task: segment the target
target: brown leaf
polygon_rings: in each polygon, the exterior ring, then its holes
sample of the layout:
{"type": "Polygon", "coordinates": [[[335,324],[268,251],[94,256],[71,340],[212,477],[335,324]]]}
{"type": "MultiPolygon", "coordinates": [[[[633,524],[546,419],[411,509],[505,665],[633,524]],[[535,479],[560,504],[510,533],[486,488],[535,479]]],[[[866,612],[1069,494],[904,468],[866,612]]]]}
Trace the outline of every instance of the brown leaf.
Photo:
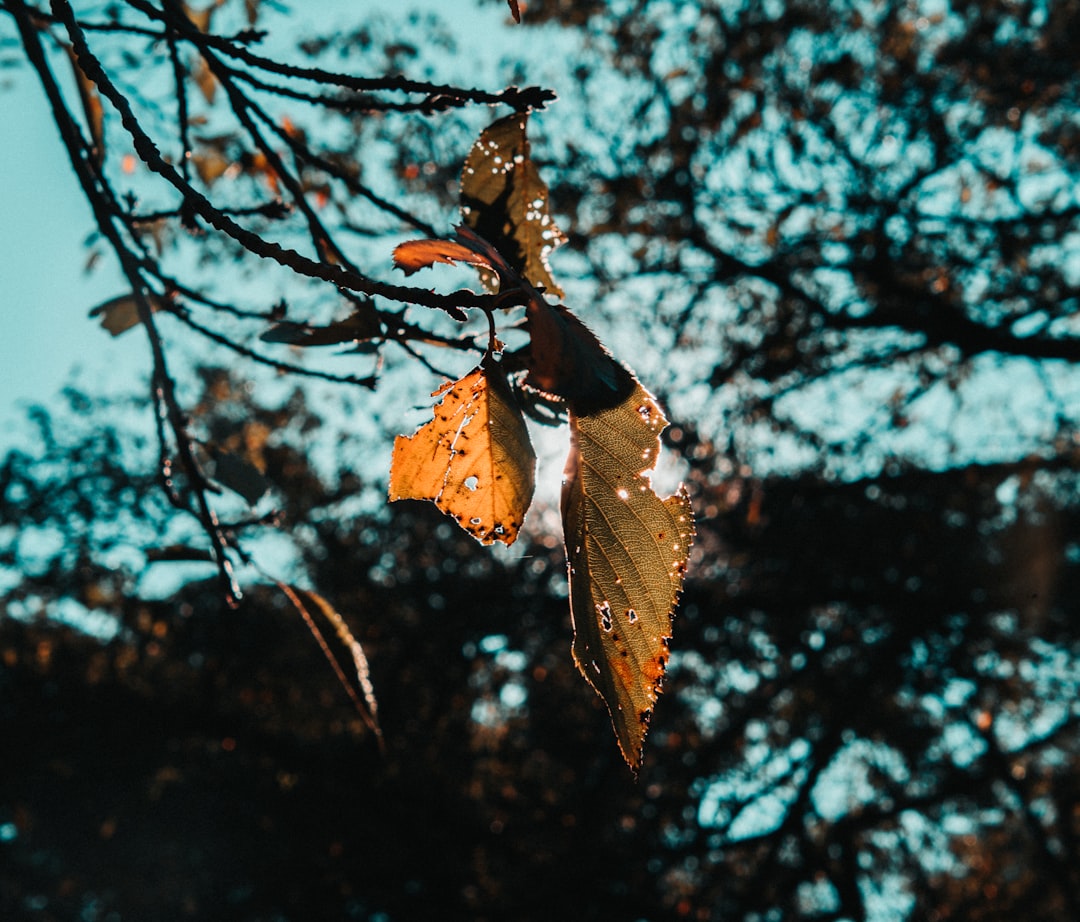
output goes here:
{"type": "MultiPolygon", "coordinates": [[[[492,244],[513,268],[531,283],[561,298],[562,292],[552,279],[547,261],[548,254],[567,239],[552,220],[548,206],[548,190],[531,158],[526,131],[528,116],[524,113],[516,113],[497,121],[483,131],[467,157],[461,179],[462,216],[466,225],[492,244]]],[[[493,281],[488,273],[485,284],[493,281]]]]}
{"type": "Polygon", "coordinates": [[[521,14],[518,0],[507,0],[511,13],[516,23],[521,23],[521,14]]]}
{"type": "Polygon", "coordinates": [[[530,364],[525,383],[531,387],[563,399],[578,413],[589,413],[619,405],[633,388],[635,381],[626,368],[616,361],[586,325],[562,305],[552,306],[537,296],[529,299],[526,308],[530,338],[530,364]]]}
{"type": "Polygon", "coordinates": [[[652,395],[635,380],[633,391],[620,405],[592,414],[570,414],[571,449],[564,478],[562,509],[569,570],[571,610],[575,629],[573,652],[578,668],[607,704],[622,755],[635,772],[641,765],[643,743],[668,661],[673,611],[680,592],[694,532],[693,514],[684,489],[662,500],[644,475],[654,467],[660,450],[659,436],[668,423],[652,395]]]}
{"type": "Polygon", "coordinates": [[[411,436],[396,437],[390,475],[389,500],[412,499],[430,500],[484,545],[499,541],[508,545],[514,542],[534,494],[535,458],[523,416],[497,363],[489,361],[432,396],[444,395],[434,409],[434,418],[411,436]]]}
{"type": "Polygon", "coordinates": [[[105,155],[104,130],[104,109],[96,85],[84,72],[73,49],[69,45],[68,50],[88,128],[93,146],[93,160],[99,167],[103,164],[105,155]]]}
{"type": "MultiPolygon", "coordinates": [[[[97,306],[88,313],[90,317],[101,317],[101,326],[115,337],[138,325],[140,321],[137,300],[133,294],[125,294],[112,299],[97,306]]],[[[159,296],[151,294],[146,296],[153,312],[163,309],[165,305],[164,300],[159,296]]]]}

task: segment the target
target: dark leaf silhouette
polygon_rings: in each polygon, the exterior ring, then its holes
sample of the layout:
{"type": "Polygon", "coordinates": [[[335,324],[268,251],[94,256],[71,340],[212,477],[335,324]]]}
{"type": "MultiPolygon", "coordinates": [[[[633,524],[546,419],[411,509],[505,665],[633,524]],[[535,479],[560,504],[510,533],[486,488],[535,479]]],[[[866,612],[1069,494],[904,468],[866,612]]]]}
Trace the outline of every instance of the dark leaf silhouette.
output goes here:
{"type": "Polygon", "coordinates": [[[293,322],[280,322],[259,336],[264,342],[281,343],[297,346],[323,346],[368,340],[379,335],[381,331],[379,321],[373,312],[356,311],[347,318],[322,327],[293,322]]]}

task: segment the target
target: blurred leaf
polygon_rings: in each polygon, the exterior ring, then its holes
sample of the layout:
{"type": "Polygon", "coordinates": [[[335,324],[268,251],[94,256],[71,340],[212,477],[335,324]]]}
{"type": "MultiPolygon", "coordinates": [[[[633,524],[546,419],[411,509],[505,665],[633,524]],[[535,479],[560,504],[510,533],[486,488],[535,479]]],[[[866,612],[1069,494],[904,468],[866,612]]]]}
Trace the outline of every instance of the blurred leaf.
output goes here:
{"type": "Polygon", "coordinates": [[[521,23],[521,14],[518,0],[507,0],[511,13],[516,23],[521,23]]]}
{"type": "Polygon", "coordinates": [[[221,151],[215,148],[207,148],[193,153],[190,159],[203,183],[209,187],[229,169],[231,162],[221,151]]]}
{"type": "Polygon", "coordinates": [[[618,406],[583,416],[570,411],[571,449],[564,477],[562,511],[569,570],[571,608],[575,631],[573,654],[579,669],[607,705],[624,759],[635,771],[641,766],[643,741],[661,686],[669,654],[673,610],[679,594],[694,533],[693,515],[685,489],[661,500],[644,474],[654,468],[660,449],[659,436],[668,423],[653,396],[635,380],[633,393],[618,406]]]}
{"type": "Polygon", "coordinates": [[[508,545],[515,540],[533,496],[536,459],[521,411],[515,402],[501,368],[490,359],[457,382],[450,383],[432,396],[445,395],[435,408],[433,419],[411,436],[396,437],[390,476],[389,500],[419,499],[432,501],[484,545],[498,540],[508,545]]]}
{"type": "Polygon", "coordinates": [[[215,9],[215,5],[211,5],[199,10],[196,10],[186,3],[182,3],[181,5],[185,14],[195,27],[201,32],[205,33],[209,31],[213,14],[215,9]]]}
{"type": "MultiPolygon", "coordinates": [[[[137,301],[133,294],[125,294],[112,299],[97,306],[88,313],[90,317],[101,317],[100,325],[113,336],[118,336],[137,325],[140,321],[138,310],[137,301]]],[[[149,293],[146,297],[154,313],[165,308],[165,301],[159,296],[149,293]]]]}
{"type": "Polygon", "coordinates": [[[212,450],[214,462],[213,480],[244,498],[253,507],[271,489],[271,484],[263,474],[251,463],[234,453],[212,450]]]}
{"type": "MultiPolygon", "coordinates": [[[[461,179],[461,201],[463,218],[466,225],[495,246],[511,266],[531,283],[561,297],[562,292],[552,279],[547,261],[548,254],[566,239],[551,217],[548,208],[548,190],[531,159],[526,130],[528,116],[524,113],[516,113],[497,121],[483,131],[467,157],[461,179]]],[[[486,284],[492,284],[491,276],[482,274],[486,284]]]]}
{"type": "Polygon", "coordinates": [[[261,334],[260,339],[266,342],[286,344],[305,347],[331,345],[369,340],[381,334],[381,328],[377,317],[373,311],[368,313],[357,311],[346,318],[323,327],[287,321],[280,322],[261,334]]]}
{"type": "Polygon", "coordinates": [[[95,84],[85,73],[80,66],[73,48],[68,46],[68,53],[73,69],[82,105],[93,145],[93,160],[99,168],[104,162],[105,153],[104,132],[104,109],[95,84]]]}
{"type": "Polygon", "coordinates": [[[193,68],[191,76],[202,95],[208,104],[213,105],[218,85],[217,79],[212,72],[204,58],[199,57],[193,68]]]}
{"type": "Polygon", "coordinates": [[[159,548],[146,548],[145,555],[148,562],[214,562],[214,556],[208,549],[196,548],[184,545],[170,545],[159,548]]]}

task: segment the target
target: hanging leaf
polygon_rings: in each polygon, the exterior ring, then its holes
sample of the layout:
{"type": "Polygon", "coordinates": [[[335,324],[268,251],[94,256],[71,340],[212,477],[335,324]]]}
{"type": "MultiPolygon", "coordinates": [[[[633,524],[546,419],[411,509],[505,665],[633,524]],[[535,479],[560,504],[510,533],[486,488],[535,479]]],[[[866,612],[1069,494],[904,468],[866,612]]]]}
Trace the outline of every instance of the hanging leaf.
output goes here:
{"type": "Polygon", "coordinates": [[[640,768],[643,742],[668,660],[673,610],[680,592],[694,532],[693,514],[684,489],[664,500],[657,496],[644,474],[654,468],[660,448],[659,436],[668,423],[653,396],[636,381],[628,398],[615,407],[590,414],[570,413],[571,449],[564,478],[562,509],[569,570],[571,610],[575,629],[573,653],[578,668],[607,704],[622,754],[633,770],[640,768]]]}
{"type": "Polygon", "coordinates": [[[516,23],[521,23],[521,14],[518,0],[507,0],[511,13],[516,23]]]}
{"type": "MultiPolygon", "coordinates": [[[[546,257],[566,239],[553,220],[548,209],[548,190],[531,158],[526,129],[528,117],[526,113],[516,113],[497,121],[483,131],[467,157],[461,179],[462,214],[466,225],[492,244],[505,258],[510,265],[534,286],[540,286],[559,298],[563,293],[551,277],[546,257]]],[[[481,273],[487,285],[491,286],[494,280],[490,273],[481,273]]]]}
{"type": "MultiPolygon", "coordinates": [[[[125,294],[98,305],[89,312],[89,317],[100,317],[101,326],[115,337],[138,325],[140,321],[137,300],[133,294],[125,294]]],[[[165,302],[159,295],[150,294],[146,296],[152,311],[156,312],[164,308],[165,302]]]]}
{"type": "Polygon", "coordinates": [[[99,168],[103,164],[105,155],[104,130],[104,109],[96,85],[84,72],[73,49],[68,45],[68,53],[73,69],[93,148],[93,160],[99,168]]]}
{"type": "Polygon", "coordinates": [[[430,500],[482,543],[490,544],[497,540],[509,545],[515,540],[533,496],[536,459],[521,412],[513,398],[503,372],[493,360],[486,360],[483,365],[432,395],[445,395],[435,408],[433,419],[411,436],[398,436],[395,441],[390,476],[389,500],[412,499],[430,500]]]}
{"type": "Polygon", "coordinates": [[[266,342],[281,343],[303,347],[333,345],[351,342],[365,341],[381,335],[381,326],[373,309],[369,312],[356,311],[347,318],[322,327],[300,323],[284,321],[276,324],[268,330],[261,334],[260,339],[266,342]]]}
{"type": "Polygon", "coordinates": [[[589,329],[563,305],[552,306],[537,296],[529,299],[526,308],[530,337],[529,372],[525,382],[528,386],[563,399],[580,414],[589,413],[616,406],[630,393],[636,382],[624,366],[617,362],[589,329]]]}
{"type": "Polygon", "coordinates": [[[359,715],[378,740],[381,749],[383,745],[383,736],[378,720],[377,702],[371,681],[368,661],[361,645],[355,638],[344,619],[324,597],[316,593],[277,581],[278,586],[300,614],[354,705],[359,715]],[[353,663],[358,689],[349,682],[337,659],[319,628],[312,612],[321,615],[331,626],[341,642],[348,650],[353,663]]]}

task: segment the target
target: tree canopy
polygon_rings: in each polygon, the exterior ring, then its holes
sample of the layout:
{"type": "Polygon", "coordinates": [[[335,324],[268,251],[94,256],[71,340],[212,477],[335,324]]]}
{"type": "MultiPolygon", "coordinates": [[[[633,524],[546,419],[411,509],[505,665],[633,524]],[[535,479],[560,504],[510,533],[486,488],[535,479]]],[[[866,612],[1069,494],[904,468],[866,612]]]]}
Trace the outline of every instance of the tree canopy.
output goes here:
{"type": "Polygon", "coordinates": [[[1,719],[14,755],[0,768],[0,906],[6,917],[453,918],[768,919],[1075,918],[1080,913],[1077,580],[1076,315],[1080,290],[1080,34],[1076,4],[789,2],[481,3],[467,10],[485,32],[479,42],[436,15],[363,13],[332,34],[268,3],[1,3],[0,37],[40,83],[97,225],[91,247],[117,261],[130,289],[89,311],[111,335],[144,336],[153,359],[149,410],[73,390],[31,414],[35,438],[0,461],[1,719]],[[568,452],[560,505],[543,482],[556,455],[568,452]],[[180,574],[165,594],[149,591],[160,572],[180,574]]]}

